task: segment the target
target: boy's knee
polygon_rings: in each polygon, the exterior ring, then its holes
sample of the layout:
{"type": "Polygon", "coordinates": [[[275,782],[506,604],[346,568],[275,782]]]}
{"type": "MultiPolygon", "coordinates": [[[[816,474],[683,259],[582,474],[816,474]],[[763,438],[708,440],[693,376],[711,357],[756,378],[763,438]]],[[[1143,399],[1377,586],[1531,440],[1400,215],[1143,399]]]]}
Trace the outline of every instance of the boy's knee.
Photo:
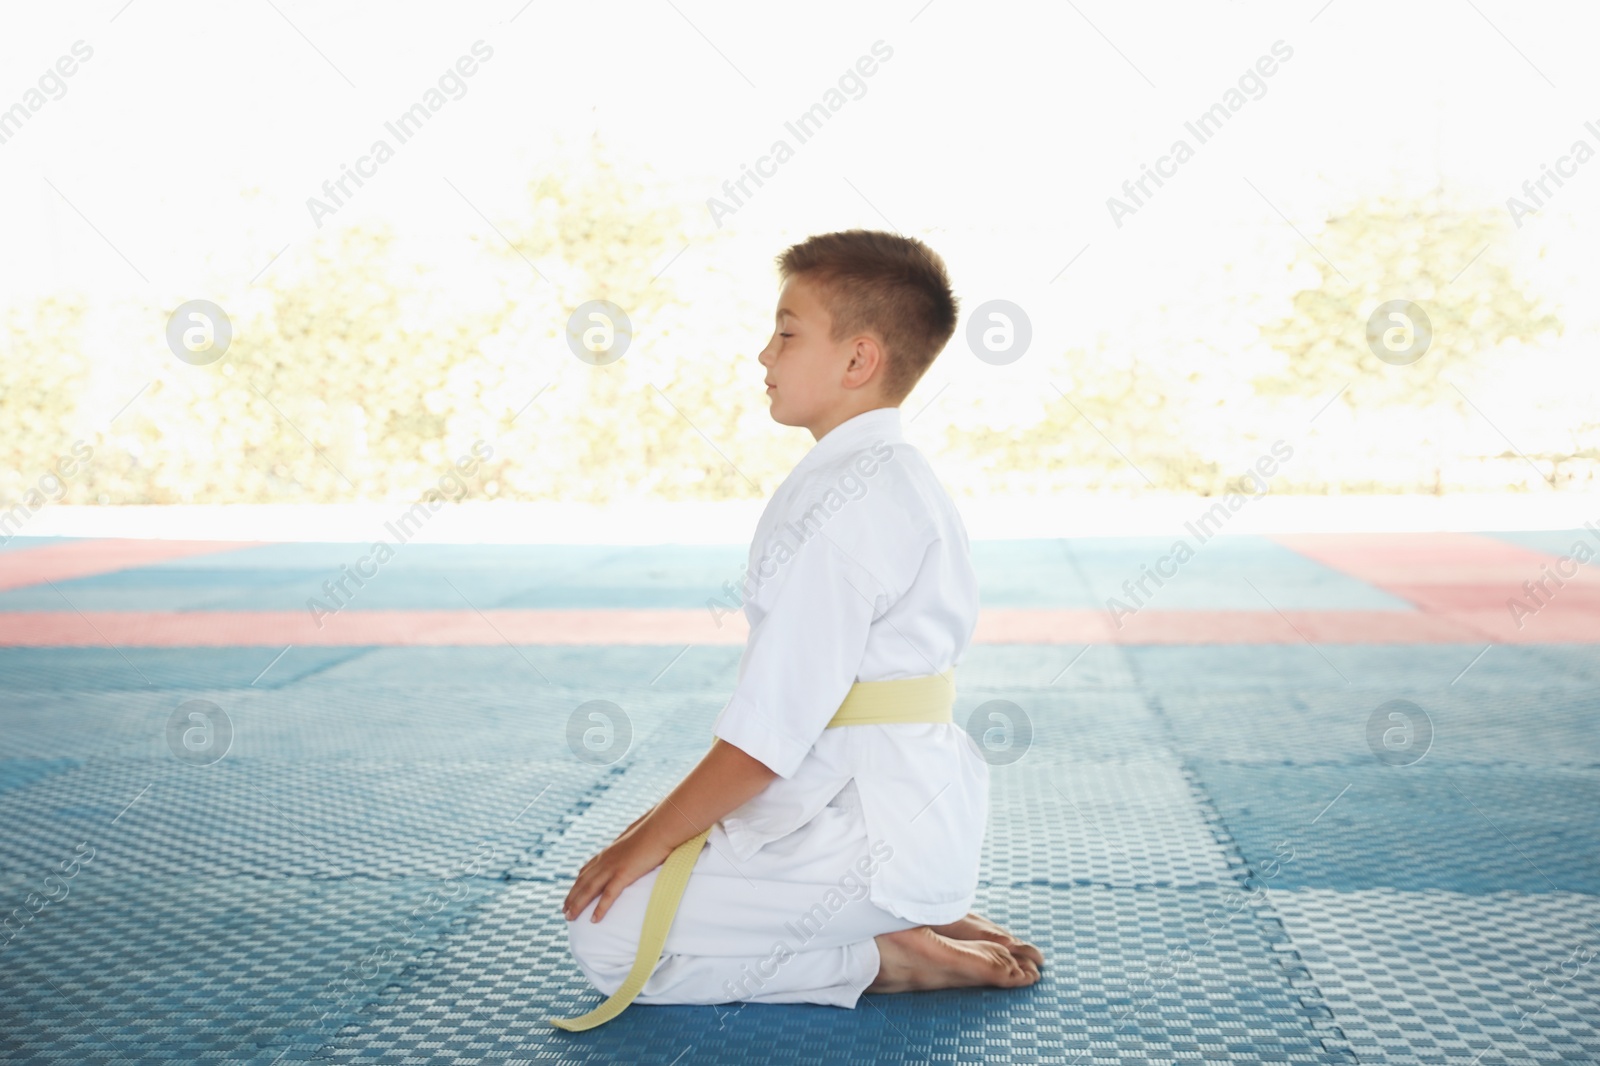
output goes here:
{"type": "Polygon", "coordinates": [[[567,923],[569,946],[576,961],[597,987],[605,983],[604,977],[621,970],[614,984],[620,985],[622,978],[631,967],[637,950],[637,929],[631,939],[623,933],[619,922],[607,920],[597,923],[590,920],[593,909],[593,904],[574,920],[567,923]]]}

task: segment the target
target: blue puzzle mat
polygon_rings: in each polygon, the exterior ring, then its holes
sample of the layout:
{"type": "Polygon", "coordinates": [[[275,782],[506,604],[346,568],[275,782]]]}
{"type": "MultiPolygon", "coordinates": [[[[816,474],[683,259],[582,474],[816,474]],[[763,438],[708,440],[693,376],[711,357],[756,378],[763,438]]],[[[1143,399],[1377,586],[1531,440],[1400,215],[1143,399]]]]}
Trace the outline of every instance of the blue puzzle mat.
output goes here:
{"type": "MultiPolygon", "coordinates": [[[[738,671],[738,646],[0,648],[0,885],[13,918],[0,951],[0,1061],[26,1063],[739,1063],[1390,1063],[1449,1066],[1600,1062],[1600,652],[1595,645],[1302,645],[975,645],[959,667],[956,717],[978,737],[999,728],[977,908],[1046,951],[1044,978],[1032,988],[865,996],[854,1010],[806,1006],[634,1007],[605,1028],[573,1035],[545,1024],[600,1001],[571,961],[558,905],[578,867],[667,791],[701,755],[738,671]],[[227,755],[209,765],[177,757],[170,721],[186,700],[213,703],[232,726],[227,755]],[[1432,733],[1424,756],[1386,763],[1373,749],[1372,714],[1395,698],[1422,709],[1432,733]],[[585,707],[600,699],[612,717],[611,747],[581,754],[585,707]]],[[[742,549],[472,548],[414,545],[369,606],[458,608],[450,582],[486,607],[700,606],[743,565],[742,549]]],[[[346,544],[247,548],[60,583],[81,609],[301,609],[308,581],[349,559],[346,544]]],[[[987,604],[1092,608],[1145,546],[1111,541],[974,543],[987,604]]],[[[1310,609],[1395,610],[1393,597],[1256,537],[1222,543],[1166,608],[1241,606],[1240,573],[1310,609]]],[[[0,594],[0,610],[62,609],[48,588],[0,594]]]]}

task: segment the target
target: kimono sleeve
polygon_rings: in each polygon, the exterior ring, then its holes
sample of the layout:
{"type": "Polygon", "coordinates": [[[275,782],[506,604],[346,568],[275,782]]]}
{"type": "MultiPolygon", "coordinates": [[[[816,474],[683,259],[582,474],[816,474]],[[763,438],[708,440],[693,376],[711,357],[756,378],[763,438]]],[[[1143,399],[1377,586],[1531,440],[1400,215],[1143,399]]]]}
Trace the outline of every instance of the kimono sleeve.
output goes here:
{"type": "Polygon", "coordinates": [[[890,605],[890,596],[882,584],[824,534],[813,535],[783,567],[782,584],[770,609],[749,634],[734,694],[717,719],[714,734],[760,761],[784,779],[793,776],[858,677],[871,621],[890,605]]]}

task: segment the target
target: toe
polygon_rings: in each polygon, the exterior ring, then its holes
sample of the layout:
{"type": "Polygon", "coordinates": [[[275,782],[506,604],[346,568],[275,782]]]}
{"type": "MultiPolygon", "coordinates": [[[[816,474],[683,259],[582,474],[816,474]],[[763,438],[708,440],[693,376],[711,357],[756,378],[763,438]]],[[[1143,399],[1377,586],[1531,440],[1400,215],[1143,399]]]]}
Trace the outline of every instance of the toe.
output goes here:
{"type": "Polygon", "coordinates": [[[1039,969],[1031,960],[1019,959],[1020,983],[1025,986],[1033,984],[1039,979],[1040,973],[1039,969]]]}

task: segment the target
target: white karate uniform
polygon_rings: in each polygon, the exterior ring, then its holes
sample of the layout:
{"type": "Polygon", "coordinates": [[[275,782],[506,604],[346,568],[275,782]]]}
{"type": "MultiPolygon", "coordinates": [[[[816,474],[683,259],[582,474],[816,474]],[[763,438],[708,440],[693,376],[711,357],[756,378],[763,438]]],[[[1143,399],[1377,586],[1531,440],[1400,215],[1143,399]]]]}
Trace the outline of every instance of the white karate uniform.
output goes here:
{"type": "MultiPolygon", "coordinates": [[[[960,723],[911,723],[825,728],[853,683],[934,675],[960,663],[976,626],[979,602],[966,531],[957,511],[923,455],[902,436],[900,408],[887,406],[855,415],[818,440],[779,487],[761,516],[751,547],[744,605],[750,628],[733,693],[713,731],[779,774],[766,789],[716,823],[694,868],[659,963],[636,1003],[805,1002],[851,1007],[880,968],[874,935],[959,919],[973,903],[988,802],[988,766],[960,723]]],[[[616,991],[632,964],[654,873],[625,888],[602,923],[589,922],[593,905],[569,925],[569,940],[583,973],[607,996],[616,991]]]]}

